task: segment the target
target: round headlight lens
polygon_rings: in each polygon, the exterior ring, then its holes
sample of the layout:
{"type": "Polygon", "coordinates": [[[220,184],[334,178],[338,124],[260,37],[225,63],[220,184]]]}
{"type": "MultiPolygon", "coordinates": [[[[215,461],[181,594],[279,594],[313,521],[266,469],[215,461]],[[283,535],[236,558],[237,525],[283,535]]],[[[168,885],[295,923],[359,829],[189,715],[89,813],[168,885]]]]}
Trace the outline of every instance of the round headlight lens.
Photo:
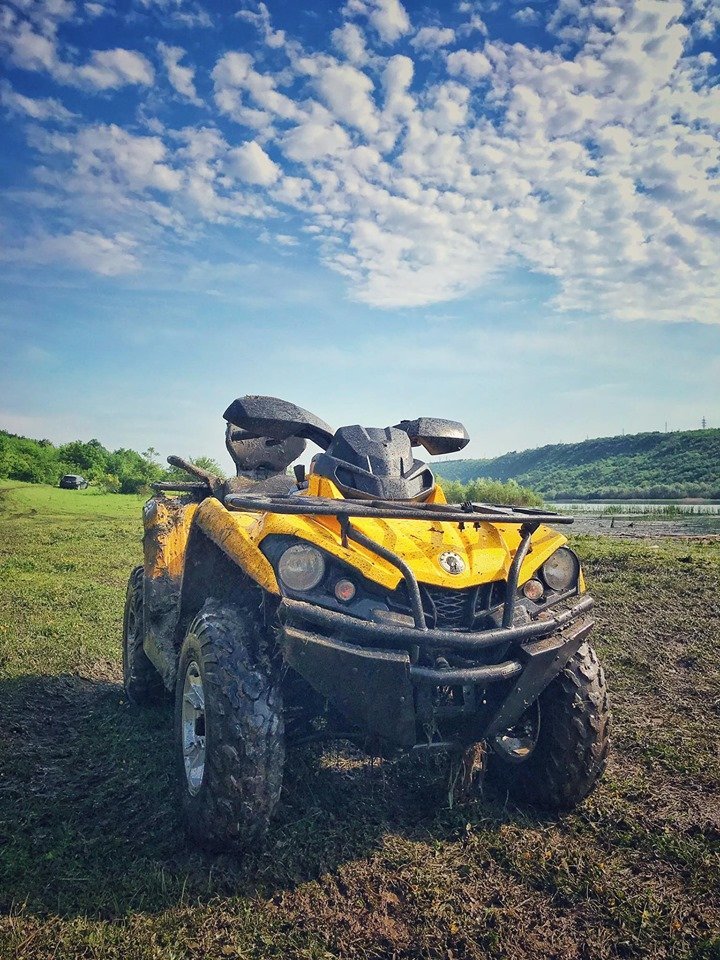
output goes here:
{"type": "Polygon", "coordinates": [[[293,591],[308,591],[317,586],[323,578],[325,571],[325,561],[321,553],[310,545],[296,544],[288,548],[282,555],[278,563],[278,572],[283,584],[293,591]]]}
{"type": "Polygon", "coordinates": [[[577,584],[580,567],[579,561],[573,551],[566,547],[560,547],[543,565],[541,570],[543,578],[548,587],[554,590],[565,590],[577,584]]]}

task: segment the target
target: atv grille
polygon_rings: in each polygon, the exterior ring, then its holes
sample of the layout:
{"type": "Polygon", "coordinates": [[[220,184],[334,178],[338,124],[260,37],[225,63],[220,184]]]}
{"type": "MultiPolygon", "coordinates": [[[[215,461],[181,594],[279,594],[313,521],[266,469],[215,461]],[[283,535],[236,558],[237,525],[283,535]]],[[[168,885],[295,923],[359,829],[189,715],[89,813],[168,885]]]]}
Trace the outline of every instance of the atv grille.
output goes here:
{"type": "Polygon", "coordinates": [[[422,590],[423,598],[423,605],[428,625],[443,628],[454,628],[467,627],[471,624],[475,596],[478,588],[473,588],[462,590],[454,590],[436,587],[424,586],[422,590]]]}
{"type": "MultiPolygon", "coordinates": [[[[426,623],[429,628],[454,629],[481,629],[486,625],[479,622],[479,618],[493,606],[502,603],[504,595],[504,582],[498,582],[462,589],[452,589],[421,584],[420,589],[426,623]]],[[[412,614],[405,583],[401,583],[397,590],[388,598],[391,608],[406,614],[412,614]]]]}

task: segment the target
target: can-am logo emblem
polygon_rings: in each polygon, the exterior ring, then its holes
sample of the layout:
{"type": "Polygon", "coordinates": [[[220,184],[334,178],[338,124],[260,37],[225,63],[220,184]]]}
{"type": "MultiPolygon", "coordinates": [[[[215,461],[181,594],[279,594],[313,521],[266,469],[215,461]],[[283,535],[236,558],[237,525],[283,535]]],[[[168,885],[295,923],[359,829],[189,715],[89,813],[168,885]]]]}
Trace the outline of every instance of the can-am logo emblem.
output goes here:
{"type": "Polygon", "coordinates": [[[439,558],[439,562],[442,568],[448,573],[452,575],[457,575],[463,573],[466,567],[465,563],[461,556],[454,552],[443,552],[439,558]]]}

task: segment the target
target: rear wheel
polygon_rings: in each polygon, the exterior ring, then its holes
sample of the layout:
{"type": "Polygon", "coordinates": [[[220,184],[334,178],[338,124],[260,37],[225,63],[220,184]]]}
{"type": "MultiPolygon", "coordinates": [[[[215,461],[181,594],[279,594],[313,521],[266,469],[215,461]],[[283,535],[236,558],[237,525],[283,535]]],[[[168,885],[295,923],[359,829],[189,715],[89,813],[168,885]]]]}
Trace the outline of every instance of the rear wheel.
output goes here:
{"type": "Polygon", "coordinates": [[[241,849],[264,834],[280,796],[284,762],[284,732],[280,684],[271,665],[262,658],[263,627],[253,610],[222,604],[210,598],[190,626],[181,651],[176,687],[175,718],[176,756],[184,816],[188,833],[199,844],[210,849],[241,849]]]}
{"type": "Polygon", "coordinates": [[[138,566],[131,573],[127,588],[123,625],[123,676],[125,690],[129,700],[137,707],[159,702],[164,695],[164,687],[160,676],[143,650],[144,626],[143,601],[143,581],[144,571],[142,566],[138,566]]]}
{"type": "Polygon", "coordinates": [[[558,812],[570,810],[588,795],[604,771],[609,747],[610,713],[604,671],[592,646],[585,642],[541,695],[536,705],[532,705],[516,726],[495,738],[489,765],[490,777],[515,800],[558,812]]]}

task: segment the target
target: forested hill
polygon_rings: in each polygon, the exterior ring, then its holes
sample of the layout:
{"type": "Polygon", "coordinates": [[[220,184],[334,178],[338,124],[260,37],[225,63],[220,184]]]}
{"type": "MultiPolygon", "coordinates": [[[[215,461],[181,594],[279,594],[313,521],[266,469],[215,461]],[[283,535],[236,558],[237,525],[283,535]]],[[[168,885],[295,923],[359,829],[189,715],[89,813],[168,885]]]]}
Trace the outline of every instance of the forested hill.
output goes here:
{"type": "Polygon", "coordinates": [[[479,477],[483,477],[505,481],[512,479],[539,492],[548,498],[660,498],[701,497],[720,498],[720,428],[668,433],[645,433],[588,440],[579,443],[551,445],[519,452],[510,452],[494,459],[446,461],[434,464],[433,470],[441,477],[466,483],[479,477]]]}

